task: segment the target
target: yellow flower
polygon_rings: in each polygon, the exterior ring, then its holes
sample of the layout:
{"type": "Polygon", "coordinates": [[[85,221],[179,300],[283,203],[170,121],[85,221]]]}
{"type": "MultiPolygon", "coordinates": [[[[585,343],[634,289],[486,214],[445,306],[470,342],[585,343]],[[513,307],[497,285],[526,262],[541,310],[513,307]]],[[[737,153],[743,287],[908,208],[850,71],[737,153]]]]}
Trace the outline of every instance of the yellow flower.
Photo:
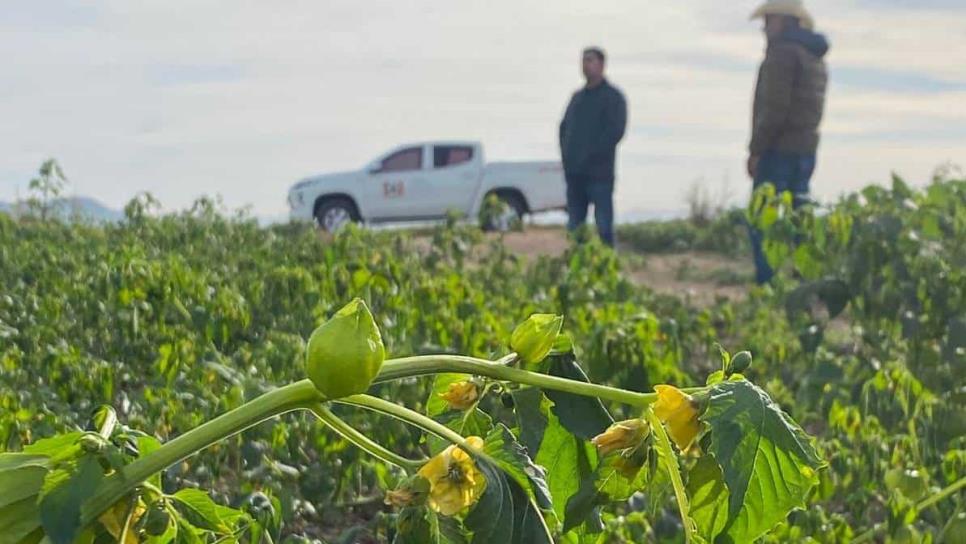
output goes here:
{"type": "Polygon", "coordinates": [[[446,400],[450,408],[456,410],[465,410],[471,407],[479,397],[478,385],[470,381],[461,381],[450,384],[446,392],[439,395],[442,399],[446,400]]]}
{"type": "Polygon", "coordinates": [[[591,441],[598,449],[599,453],[603,456],[615,451],[622,450],[638,446],[649,434],[650,428],[645,420],[639,419],[633,419],[616,423],[612,425],[604,432],[594,437],[591,441]]]}
{"type": "MultiPolygon", "coordinates": [[[[486,481],[472,457],[457,446],[451,445],[431,459],[418,471],[418,475],[428,480],[430,485],[429,504],[433,509],[444,515],[451,516],[476,503],[486,486],[486,481]]],[[[472,436],[466,439],[472,449],[481,450],[483,446],[483,438],[472,436]]]]}
{"type": "Polygon", "coordinates": [[[699,431],[700,427],[698,419],[699,413],[697,404],[692,397],[672,386],[666,385],[656,385],[655,389],[658,395],[658,400],[653,406],[654,413],[661,421],[665,423],[672,438],[682,451],[688,448],[694,440],[699,431]]]}

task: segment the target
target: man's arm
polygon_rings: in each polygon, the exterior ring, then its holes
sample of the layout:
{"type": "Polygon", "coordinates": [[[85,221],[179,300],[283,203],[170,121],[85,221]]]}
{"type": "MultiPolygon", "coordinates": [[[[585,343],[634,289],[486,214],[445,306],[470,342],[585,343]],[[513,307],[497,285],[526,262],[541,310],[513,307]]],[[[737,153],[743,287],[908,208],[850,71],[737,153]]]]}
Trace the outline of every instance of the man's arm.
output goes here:
{"type": "Polygon", "coordinates": [[[604,111],[604,126],[598,145],[597,153],[609,153],[611,149],[615,148],[624,136],[626,128],[627,114],[626,102],[623,96],[620,92],[615,90],[609,100],[604,111]]]}
{"type": "Polygon", "coordinates": [[[565,110],[564,115],[560,123],[559,128],[559,144],[561,152],[563,151],[564,143],[563,141],[567,125],[574,99],[572,96],[565,110]]]}
{"type": "Polygon", "coordinates": [[[753,131],[749,149],[751,157],[758,157],[765,151],[773,147],[777,141],[788,117],[798,60],[794,47],[790,45],[777,45],[769,50],[762,65],[758,86],[760,94],[757,98],[759,102],[755,112],[753,131]]]}

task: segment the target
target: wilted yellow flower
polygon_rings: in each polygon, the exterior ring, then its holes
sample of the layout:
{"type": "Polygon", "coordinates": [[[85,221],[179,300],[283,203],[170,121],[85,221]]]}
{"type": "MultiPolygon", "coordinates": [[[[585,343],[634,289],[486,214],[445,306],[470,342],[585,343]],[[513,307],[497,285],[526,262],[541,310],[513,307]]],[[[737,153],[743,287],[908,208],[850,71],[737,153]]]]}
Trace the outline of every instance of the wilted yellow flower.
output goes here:
{"type": "Polygon", "coordinates": [[[694,440],[699,431],[700,427],[698,419],[699,413],[697,404],[692,397],[672,386],[666,385],[656,385],[655,389],[658,395],[658,400],[653,406],[654,413],[661,421],[665,423],[672,438],[681,450],[686,450],[694,440]]]}
{"type": "Polygon", "coordinates": [[[638,446],[649,434],[650,428],[646,421],[639,419],[632,419],[613,424],[604,432],[594,437],[591,441],[598,449],[600,455],[606,455],[612,452],[638,446]]]}
{"type": "Polygon", "coordinates": [[[446,392],[439,395],[442,399],[446,400],[450,408],[456,410],[465,410],[471,407],[479,397],[479,390],[477,385],[470,381],[461,381],[450,384],[446,392]]]}
{"type": "MultiPolygon", "coordinates": [[[[476,503],[486,486],[486,481],[472,457],[457,446],[451,445],[431,459],[418,471],[419,475],[428,480],[430,485],[429,504],[433,509],[444,515],[451,516],[476,503]]],[[[479,450],[483,448],[483,438],[472,436],[466,439],[472,449],[479,450]]]]}
{"type": "Polygon", "coordinates": [[[394,490],[387,491],[384,500],[385,504],[401,508],[409,506],[420,505],[425,503],[430,486],[429,482],[423,476],[417,475],[404,481],[394,490]]]}
{"type": "MultiPolygon", "coordinates": [[[[133,527],[145,512],[144,506],[138,501],[133,511],[130,510],[130,504],[129,500],[125,498],[117,502],[109,509],[99,516],[98,520],[112,537],[119,541],[122,533],[124,525],[129,513],[131,517],[130,527],[133,527]]],[[[129,530],[125,536],[124,540],[124,544],[138,544],[137,531],[129,530]]]]}

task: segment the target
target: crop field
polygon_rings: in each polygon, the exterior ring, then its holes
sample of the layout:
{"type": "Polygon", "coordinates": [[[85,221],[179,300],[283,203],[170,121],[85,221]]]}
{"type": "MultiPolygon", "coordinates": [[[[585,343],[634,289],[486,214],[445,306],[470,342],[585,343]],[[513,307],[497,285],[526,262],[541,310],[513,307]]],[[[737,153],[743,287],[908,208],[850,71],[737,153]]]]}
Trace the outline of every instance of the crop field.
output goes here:
{"type": "Polygon", "coordinates": [[[759,192],[752,206],[697,227],[685,221],[622,226],[618,254],[590,239],[576,239],[559,253],[524,255],[473,227],[450,222],[426,233],[371,231],[350,226],[331,237],[299,223],[262,227],[248,217],[223,213],[207,198],[183,213],[159,215],[148,197],[133,200],[119,223],[69,223],[34,213],[0,219],[0,543],[396,542],[401,543],[729,543],[966,542],[966,179],[938,179],[918,190],[895,178],[825,206],[791,209],[790,196],[759,192]],[[658,252],[697,249],[739,262],[749,261],[743,223],[749,220],[766,233],[766,253],[780,274],[772,286],[743,288],[741,296],[693,298],[650,287],[646,267],[628,274],[629,263],[646,262],[658,252]]]}

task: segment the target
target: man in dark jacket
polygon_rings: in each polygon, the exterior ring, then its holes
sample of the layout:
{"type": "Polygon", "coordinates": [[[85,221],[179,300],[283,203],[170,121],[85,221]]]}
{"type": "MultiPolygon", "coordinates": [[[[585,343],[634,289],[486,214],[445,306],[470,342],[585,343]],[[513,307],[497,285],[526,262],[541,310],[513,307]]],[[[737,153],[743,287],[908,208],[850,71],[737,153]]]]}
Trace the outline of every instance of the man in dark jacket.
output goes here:
{"type": "Polygon", "coordinates": [[[614,246],[613,219],[613,194],[615,179],[615,159],[616,147],[624,135],[626,123],[626,104],[622,93],[604,78],[605,54],[600,48],[589,48],[583,51],[582,66],[587,85],[575,92],[569,103],[559,129],[560,146],[567,187],[568,230],[575,230],[586,222],[589,204],[594,204],[596,226],[602,240],[610,246],[614,246]]]}
{"type": "MultiPolygon", "coordinates": [[[[816,163],[816,153],[819,141],[819,127],[823,114],[828,75],[824,57],[829,48],[826,37],[813,31],[814,22],[800,0],[769,0],[752,14],[752,18],[764,18],[767,47],[765,58],[760,68],[754,99],[752,131],[747,168],[756,189],[763,183],[772,183],[778,192],[790,191],[794,197],[795,206],[808,201],[809,185],[816,163]]],[[[752,241],[758,283],[768,283],[774,274],[762,250],[762,233],[752,228],[752,241]]]]}

